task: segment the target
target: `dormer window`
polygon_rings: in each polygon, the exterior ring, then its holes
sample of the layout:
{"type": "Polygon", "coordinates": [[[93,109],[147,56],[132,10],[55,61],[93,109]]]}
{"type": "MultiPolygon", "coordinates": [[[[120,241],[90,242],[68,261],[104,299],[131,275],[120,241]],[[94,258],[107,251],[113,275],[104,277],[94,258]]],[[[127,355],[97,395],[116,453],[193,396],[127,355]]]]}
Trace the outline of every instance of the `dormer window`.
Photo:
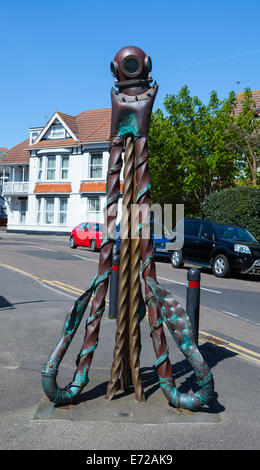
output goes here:
{"type": "Polygon", "coordinates": [[[31,138],[31,142],[33,143],[38,135],[40,133],[36,131],[34,131],[33,133],[32,131],[31,138]]]}
{"type": "Polygon", "coordinates": [[[42,130],[42,128],[31,128],[30,131],[30,144],[33,144],[36,140],[39,134],[42,130]]]}
{"type": "Polygon", "coordinates": [[[63,126],[58,124],[57,125],[53,125],[51,129],[51,139],[60,139],[65,138],[65,130],[63,126]]]}

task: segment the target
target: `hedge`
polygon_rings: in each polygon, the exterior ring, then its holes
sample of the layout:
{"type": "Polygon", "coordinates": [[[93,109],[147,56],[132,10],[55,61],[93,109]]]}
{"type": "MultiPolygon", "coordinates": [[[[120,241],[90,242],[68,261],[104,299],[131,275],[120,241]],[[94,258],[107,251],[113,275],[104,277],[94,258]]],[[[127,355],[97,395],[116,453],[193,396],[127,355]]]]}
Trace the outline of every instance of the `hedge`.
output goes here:
{"type": "Polygon", "coordinates": [[[200,217],[218,223],[239,225],[249,230],[260,243],[260,188],[246,187],[236,187],[234,188],[214,192],[205,198],[200,207],[200,217]]]}

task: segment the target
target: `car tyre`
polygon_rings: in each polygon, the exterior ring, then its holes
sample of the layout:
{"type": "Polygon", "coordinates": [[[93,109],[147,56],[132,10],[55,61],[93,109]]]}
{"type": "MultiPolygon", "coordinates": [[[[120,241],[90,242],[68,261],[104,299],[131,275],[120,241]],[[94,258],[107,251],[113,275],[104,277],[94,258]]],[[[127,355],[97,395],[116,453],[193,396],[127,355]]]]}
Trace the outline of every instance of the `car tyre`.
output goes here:
{"type": "Polygon", "coordinates": [[[230,273],[230,267],[229,262],[227,258],[224,254],[218,254],[214,259],[212,267],[213,268],[213,272],[216,277],[222,277],[220,278],[227,277],[230,273]]]}
{"type": "Polygon", "coordinates": [[[77,248],[77,245],[76,245],[74,236],[73,235],[70,239],[69,244],[70,248],[75,249],[77,248]]]}
{"type": "Polygon", "coordinates": [[[184,264],[182,252],[181,250],[175,250],[177,251],[173,251],[171,255],[171,263],[174,269],[175,268],[181,268],[183,265],[184,264]]]}
{"type": "Polygon", "coordinates": [[[95,239],[92,239],[90,245],[90,249],[93,253],[94,252],[97,250],[97,246],[96,241],[95,239]]]}

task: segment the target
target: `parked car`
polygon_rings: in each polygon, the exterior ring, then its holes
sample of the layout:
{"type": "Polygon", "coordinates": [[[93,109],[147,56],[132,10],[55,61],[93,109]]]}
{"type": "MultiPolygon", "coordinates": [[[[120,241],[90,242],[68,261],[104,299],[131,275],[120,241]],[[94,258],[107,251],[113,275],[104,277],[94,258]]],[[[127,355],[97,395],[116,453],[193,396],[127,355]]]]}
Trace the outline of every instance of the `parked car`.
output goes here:
{"type": "Polygon", "coordinates": [[[249,231],[242,227],[233,225],[227,225],[214,223],[206,220],[184,218],[184,244],[181,250],[173,251],[171,257],[172,266],[175,268],[181,268],[185,262],[212,269],[215,276],[220,277],[224,277],[232,273],[243,273],[260,272],[260,244],[249,231]]]}
{"type": "MultiPolygon", "coordinates": [[[[0,226],[7,226],[7,216],[5,208],[3,205],[0,205],[0,221],[0,226]]],[[[3,199],[0,195],[0,204],[1,204],[2,201],[3,203],[3,199]]]]}
{"type": "MultiPolygon", "coordinates": [[[[152,237],[154,245],[154,254],[156,258],[162,258],[166,259],[171,260],[171,253],[168,249],[167,246],[170,242],[172,238],[173,234],[171,234],[166,226],[158,222],[154,222],[154,224],[152,220],[152,237]]],[[[118,235],[116,238],[116,243],[119,250],[120,250],[120,224],[117,224],[117,231],[118,235]]]]}
{"type": "Polygon", "coordinates": [[[69,244],[70,248],[74,249],[78,246],[82,246],[89,247],[91,251],[95,251],[100,249],[100,245],[102,241],[102,236],[104,224],[92,222],[83,222],[76,226],[72,231],[70,235],[69,244]]]}

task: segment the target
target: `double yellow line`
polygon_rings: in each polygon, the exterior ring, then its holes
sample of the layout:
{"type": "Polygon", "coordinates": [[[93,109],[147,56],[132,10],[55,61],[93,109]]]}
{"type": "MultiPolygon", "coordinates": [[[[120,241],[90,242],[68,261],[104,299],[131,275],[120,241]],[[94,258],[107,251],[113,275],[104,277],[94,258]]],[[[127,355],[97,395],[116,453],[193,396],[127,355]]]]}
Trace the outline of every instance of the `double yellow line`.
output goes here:
{"type": "Polygon", "coordinates": [[[83,294],[85,291],[81,289],[79,289],[68,284],[63,283],[59,281],[52,281],[44,279],[41,279],[41,282],[45,282],[44,283],[71,293],[79,295],[83,294]]]}
{"type": "Polygon", "coordinates": [[[260,354],[254,351],[248,349],[236,344],[223,339],[213,335],[207,333],[203,331],[199,331],[199,336],[201,339],[205,339],[209,342],[218,346],[222,347],[239,355],[249,359],[257,362],[260,363],[260,354]]]}
{"type": "MultiPolygon", "coordinates": [[[[62,290],[78,296],[82,295],[85,291],[83,290],[70,285],[59,281],[48,280],[32,274],[18,268],[2,263],[0,263],[0,266],[6,268],[24,275],[33,279],[40,282],[62,290]]],[[[106,298],[106,303],[109,303],[107,299],[106,298]]]]}
{"type": "MultiPolygon", "coordinates": [[[[224,348],[237,354],[243,357],[254,361],[260,364],[260,354],[236,344],[223,339],[200,330],[199,335],[200,339],[204,339],[211,343],[224,348]]],[[[27,272],[15,267],[2,263],[0,263],[0,266],[11,270],[27,276],[33,279],[61,290],[68,292],[77,296],[79,296],[85,292],[84,290],[75,287],[65,283],[58,281],[52,281],[44,279],[40,277],[27,272]]],[[[106,299],[107,305],[110,301],[106,299]]]]}

